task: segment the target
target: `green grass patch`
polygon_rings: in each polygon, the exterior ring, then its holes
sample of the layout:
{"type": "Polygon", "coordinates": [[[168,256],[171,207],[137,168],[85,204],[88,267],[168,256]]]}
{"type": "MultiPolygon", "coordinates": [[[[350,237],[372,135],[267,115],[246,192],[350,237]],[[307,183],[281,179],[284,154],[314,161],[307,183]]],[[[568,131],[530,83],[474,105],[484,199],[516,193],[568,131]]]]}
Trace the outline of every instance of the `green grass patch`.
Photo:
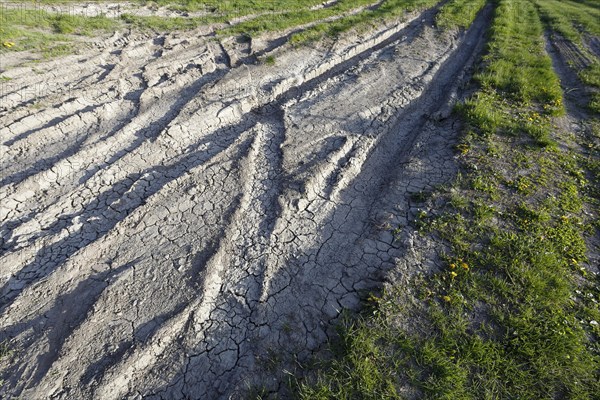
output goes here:
{"type": "Polygon", "coordinates": [[[436,22],[438,26],[447,28],[450,27],[458,26],[462,28],[467,28],[472,24],[477,14],[487,2],[487,0],[455,0],[449,2],[442,7],[436,18],[436,22]]]}
{"type": "Polygon", "coordinates": [[[502,100],[515,101],[526,106],[535,102],[541,105],[545,114],[558,115],[565,111],[561,104],[562,94],[558,78],[553,72],[550,58],[544,53],[543,27],[536,10],[531,3],[527,2],[508,3],[502,3],[497,10],[496,17],[491,29],[493,39],[489,45],[489,52],[485,59],[487,67],[476,76],[485,91],[502,91],[502,100]]]}
{"type": "Polygon", "coordinates": [[[577,72],[582,82],[590,87],[594,90],[589,106],[592,112],[600,114],[600,62],[595,55],[591,54],[584,44],[584,36],[589,35],[600,36],[600,3],[591,4],[591,2],[583,1],[578,2],[572,1],[542,0],[535,0],[535,4],[539,9],[545,23],[551,30],[558,33],[562,36],[571,41],[577,46],[582,54],[591,60],[591,64],[586,68],[577,72]]]}
{"type": "Polygon", "coordinates": [[[359,31],[363,31],[375,26],[377,26],[389,20],[403,16],[408,12],[433,6],[439,2],[433,0],[386,0],[378,7],[364,10],[356,14],[343,17],[334,21],[323,22],[295,34],[290,38],[290,42],[296,44],[302,44],[316,41],[328,37],[338,37],[339,35],[352,29],[359,31]]]}
{"type": "Polygon", "coordinates": [[[203,25],[219,23],[226,21],[227,16],[216,16],[218,15],[191,18],[183,17],[170,17],[148,16],[141,16],[130,14],[121,14],[121,20],[130,25],[139,29],[146,30],[151,30],[161,32],[165,32],[177,30],[191,30],[203,25]]]}
{"type": "Polygon", "coordinates": [[[26,50],[37,51],[48,57],[72,52],[72,46],[67,44],[72,41],[71,35],[82,35],[91,36],[99,33],[114,30],[120,22],[102,16],[88,17],[49,13],[39,9],[3,9],[0,18],[2,25],[0,29],[0,44],[2,44],[2,51],[21,51],[26,50]]]}
{"type": "MultiPolygon", "coordinates": [[[[5,358],[9,357],[11,353],[10,347],[9,347],[7,342],[6,341],[2,341],[1,343],[0,341],[0,361],[1,361],[5,358]]],[[[0,386],[3,382],[0,378],[0,386]]]]}
{"type": "Polygon", "coordinates": [[[154,5],[159,6],[166,6],[174,10],[189,11],[204,11],[232,15],[244,15],[271,11],[292,10],[297,10],[312,7],[321,4],[323,0],[274,0],[270,1],[250,0],[155,0],[153,1],[140,1],[142,4],[150,6],[154,5]]]}
{"type": "Polygon", "coordinates": [[[576,2],[567,0],[560,1],[556,0],[534,0],[535,4],[539,8],[544,21],[548,23],[553,30],[560,33],[565,37],[577,43],[581,43],[581,33],[586,32],[600,37],[600,9],[596,3],[596,7],[580,2],[576,2]]]}
{"type": "Polygon", "coordinates": [[[336,16],[361,6],[372,4],[373,0],[338,0],[333,6],[314,10],[307,8],[300,9],[296,8],[281,13],[264,15],[222,30],[220,34],[236,34],[245,33],[249,35],[255,35],[267,31],[279,31],[315,22],[322,19],[336,16]]]}
{"type": "Polygon", "coordinates": [[[274,56],[270,55],[264,59],[264,63],[267,65],[268,65],[272,66],[276,64],[276,60],[274,56]]]}

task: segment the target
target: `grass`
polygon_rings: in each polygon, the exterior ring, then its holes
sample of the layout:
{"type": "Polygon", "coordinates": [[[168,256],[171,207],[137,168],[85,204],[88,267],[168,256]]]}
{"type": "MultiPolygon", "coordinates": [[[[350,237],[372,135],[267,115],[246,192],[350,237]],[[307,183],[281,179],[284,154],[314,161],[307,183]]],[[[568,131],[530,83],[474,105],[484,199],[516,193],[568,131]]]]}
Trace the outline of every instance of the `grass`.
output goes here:
{"type": "Polygon", "coordinates": [[[295,34],[290,38],[290,42],[296,44],[303,44],[312,42],[323,39],[325,37],[337,37],[341,34],[350,30],[355,29],[359,31],[382,24],[386,21],[403,16],[407,12],[434,6],[438,2],[434,0],[385,0],[382,4],[375,8],[366,9],[358,13],[340,18],[336,20],[319,23],[300,32],[295,34]]]}
{"type": "Polygon", "coordinates": [[[443,268],[429,275],[414,278],[409,288],[391,285],[381,298],[373,298],[361,316],[344,320],[338,341],[332,344],[334,359],[325,363],[315,379],[300,384],[300,399],[371,399],[412,397],[434,399],[595,399],[600,391],[599,277],[590,275],[586,266],[586,235],[597,235],[600,206],[600,153],[597,147],[600,121],[586,122],[586,136],[570,135],[555,128],[556,118],[564,113],[559,82],[543,47],[543,26],[536,8],[530,0],[498,0],[483,69],[475,77],[480,90],[458,109],[466,125],[464,137],[456,149],[465,170],[448,189],[435,192],[430,204],[448,204],[437,216],[423,214],[416,225],[430,239],[445,243],[449,250],[442,256],[443,268]]]}
{"type": "MultiPolygon", "coordinates": [[[[5,358],[10,356],[11,352],[10,348],[5,340],[4,342],[0,342],[0,361],[5,358]]],[[[0,386],[3,382],[2,379],[0,379],[0,386]]]]}
{"type": "Polygon", "coordinates": [[[151,5],[166,6],[174,10],[191,11],[204,11],[216,13],[224,13],[232,15],[243,15],[259,13],[271,11],[292,10],[304,9],[321,4],[323,0],[275,0],[271,1],[249,0],[155,0],[153,1],[141,1],[142,4],[151,5]]]}
{"type": "Polygon", "coordinates": [[[272,66],[276,64],[276,60],[274,56],[270,55],[266,57],[264,61],[265,64],[268,65],[272,66]]]}
{"type": "Polygon", "coordinates": [[[449,27],[458,26],[462,28],[466,28],[470,26],[474,20],[477,14],[487,2],[486,0],[455,0],[444,5],[436,17],[436,22],[438,26],[446,28],[449,27]]]}
{"type": "MultiPolygon", "coordinates": [[[[335,15],[360,5],[369,3],[370,0],[361,0],[355,1],[343,0],[334,7],[312,11],[308,9],[321,2],[314,0],[295,1],[285,0],[266,2],[247,0],[232,1],[195,0],[140,2],[147,5],[168,6],[174,9],[185,11],[205,11],[206,15],[191,17],[164,17],[123,14],[120,19],[112,19],[101,15],[93,17],[49,13],[38,7],[12,9],[2,8],[0,35],[0,51],[18,51],[29,50],[41,52],[44,56],[49,57],[70,53],[74,47],[70,45],[76,35],[91,36],[129,26],[137,29],[158,31],[189,30],[202,25],[224,23],[234,18],[251,14],[256,16],[242,23],[220,31],[221,34],[233,35],[243,33],[255,34],[266,31],[280,30],[335,15]]],[[[52,0],[47,0],[42,3],[60,3],[52,0]]]]}
{"type": "Polygon", "coordinates": [[[169,17],[147,16],[140,16],[132,14],[121,14],[121,20],[130,26],[143,30],[149,30],[161,32],[165,32],[177,30],[185,31],[194,29],[201,25],[205,25],[225,22],[227,17],[226,16],[214,15],[199,17],[188,18],[182,17],[169,17]]]}
{"type": "Polygon", "coordinates": [[[522,2],[503,7],[497,12],[498,16],[492,26],[492,37],[494,38],[489,45],[489,52],[484,61],[490,65],[476,77],[482,86],[485,92],[493,96],[499,91],[508,96],[518,104],[528,107],[534,103],[544,106],[539,110],[544,115],[558,115],[564,112],[561,102],[562,94],[557,76],[553,72],[550,58],[544,54],[543,27],[535,9],[531,4],[522,2]],[[522,19],[528,23],[520,23],[522,19]]]}
{"type": "MultiPolygon", "coordinates": [[[[201,25],[226,23],[234,18],[246,16],[246,20],[218,30],[218,35],[244,35],[250,37],[266,32],[279,31],[295,28],[300,31],[290,36],[290,42],[297,45],[308,43],[328,37],[336,37],[351,29],[364,30],[403,15],[408,11],[434,6],[437,0],[384,0],[379,6],[352,13],[359,7],[365,7],[373,4],[374,0],[340,0],[329,7],[312,9],[323,2],[314,0],[295,1],[283,0],[264,2],[249,0],[224,1],[208,0],[160,0],[139,2],[148,6],[166,6],[174,10],[206,13],[197,16],[187,17],[164,17],[123,14],[120,19],[111,19],[103,16],[89,17],[47,13],[40,9],[32,10],[3,10],[2,21],[5,26],[0,33],[0,43],[6,43],[4,51],[37,50],[48,56],[58,55],[68,52],[73,35],[92,35],[128,26],[143,30],[164,31],[193,29],[201,25]]],[[[474,4],[463,0],[452,0],[444,7],[439,22],[445,26],[459,25],[466,26],[474,17],[485,1],[479,0],[474,4]]],[[[42,3],[58,3],[52,0],[47,0],[42,3]]]]}
{"type": "MultiPolygon", "coordinates": [[[[303,399],[401,399],[406,389],[420,397],[435,399],[550,398],[591,399],[600,392],[599,277],[590,275],[586,266],[586,235],[597,235],[600,225],[583,212],[598,216],[600,200],[599,121],[590,121],[586,127],[587,136],[572,138],[556,130],[556,118],[564,114],[560,84],[544,51],[543,32],[546,26],[581,45],[582,31],[597,34],[598,6],[591,0],[570,1],[498,0],[483,67],[474,77],[479,90],[457,109],[467,126],[456,151],[465,169],[449,189],[413,195],[413,201],[432,202],[442,199],[448,206],[437,215],[419,214],[416,227],[431,238],[446,244],[449,250],[443,256],[443,268],[431,275],[415,277],[409,292],[406,287],[392,287],[381,297],[372,297],[360,318],[346,317],[339,328],[339,339],[331,345],[335,358],[327,363],[314,381],[300,384],[298,396],[303,399]]],[[[160,18],[125,15],[121,21],[101,17],[87,18],[23,11],[3,11],[0,43],[9,43],[2,51],[40,49],[52,56],[69,50],[70,37],[114,29],[124,23],[141,28],[161,30],[190,29],[205,23],[222,22],[233,16],[276,11],[225,29],[222,34],[252,34],[301,26],[341,14],[370,1],[341,1],[332,7],[313,11],[307,9],[321,1],[294,2],[283,0],[277,2],[196,0],[158,1],[154,3],[188,11],[208,11],[210,15],[194,18],[160,18]]],[[[386,0],[378,7],[312,26],[292,36],[292,43],[303,43],[366,27],[403,15],[406,11],[435,5],[435,0],[386,0]]],[[[452,0],[442,7],[436,19],[440,27],[469,26],[485,1],[452,0]]],[[[600,86],[600,75],[595,67],[579,72],[588,86],[600,86]]],[[[266,57],[265,64],[274,65],[276,58],[266,57]]],[[[0,345],[0,358],[7,350],[0,345]]]]}
{"type": "MultiPolygon", "coordinates": [[[[128,26],[143,30],[164,31],[193,29],[201,25],[226,23],[234,18],[246,16],[246,20],[218,30],[218,35],[244,35],[250,37],[266,32],[279,31],[295,28],[300,30],[289,39],[295,44],[308,43],[326,36],[334,37],[353,28],[364,29],[378,24],[385,20],[403,15],[407,11],[436,5],[437,0],[385,0],[377,7],[368,9],[352,14],[352,10],[374,4],[374,0],[340,0],[328,7],[312,9],[323,1],[309,0],[300,1],[282,0],[266,2],[250,0],[221,1],[211,0],[159,0],[154,2],[143,1],[139,3],[151,6],[167,6],[172,9],[182,11],[199,11],[201,15],[189,17],[163,17],[123,14],[120,19],[111,19],[103,16],[91,17],[48,13],[39,8],[27,10],[23,9],[15,10],[3,9],[3,27],[0,33],[0,43],[7,43],[2,47],[3,51],[37,50],[47,55],[62,54],[62,50],[68,48],[67,44],[72,41],[74,35],[92,35],[128,26]]],[[[59,3],[52,0],[47,0],[43,3],[59,3]]]]}
{"type": "Polygon", "coordinates": [[[242,34],[251,37],[266,32],[280,31],[312,23],[319,20],[337,16],[358,7],[371,4],[373,0],[341,0],[331,7],[314,9],[311,8],[322,3],[321,1],[295,1],[282,0],[270,2],[258,2],[250,0],[225,2],[215,1],[158,1],[158,5],[167,5],[171,8],[189,11],[204,11],[208,13],[206,16],[188,18],[174,17],[153,17],[128,15],[124,16],[125,22],[132,23],[138,27],[163,31],[175,29],[192,29],[200,25],[219,23],[223,23],[239,17],[248,17],[245,21],[221,28],[217,33],[225,36],[242,34]]]}
{"type": "Polygon", "coordinates": [[[594,89],[589,106],[592,112],[600,113],[600,61],[592,54],[588,50],[584,44],[584,36],[589,35],[600,36],[600,3],[550,0],[536,0],[535,2],[541,13],[548,28],[574,43],[579,49],[590,61],[590,65],[585,69],[578,71],[579,76],[585,84],[594,89]]]}
{"type": "Polygon", "coordinates": [[[597,2],[594,8],[594,6],[583,3],[568,0],[564,1],[552,0],[535,0],[535,3],[540,9],[543,19],[548,22],[553,29],[574,42],[581,43],[582,31],[595,35],[600,36],[600,8],[597,2]]]}
{"type": "Polygon", "coordinates": [[[358,7],[372,4],[373,0],[340,0],[332,6],[315,10],[311,10],[308,8],[298,8],[278,14],[261,16],[226,29],[222,30],[220,34],[237,34],[244,33],[250,35],[255,35],[267,31],[279,31],[312,23],[319,20],[326,18],[334,17],[347,12],[358,7]]]}
{"type": "Polygon", "coordinates": [[[67,44],[72,40],[69,35],[83,35],[90,36],[115,29],[119,22],[102,16],[86,17],[71,15],[49,13],[39,9],[3,9],[0,18],[2,25],[0,32],[1,51],[21,51],[28,50],[39,51],[47,57],[69,53],[73,47],[67,44]]]}

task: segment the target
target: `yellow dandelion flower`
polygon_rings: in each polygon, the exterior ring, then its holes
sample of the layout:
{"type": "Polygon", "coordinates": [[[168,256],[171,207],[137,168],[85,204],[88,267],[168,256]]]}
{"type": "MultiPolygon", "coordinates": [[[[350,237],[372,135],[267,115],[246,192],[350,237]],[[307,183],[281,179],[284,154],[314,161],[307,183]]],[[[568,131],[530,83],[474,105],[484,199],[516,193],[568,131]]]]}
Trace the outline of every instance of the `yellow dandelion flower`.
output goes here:
{"type": "Polygon", "coordinates": [[[451,300],[450,296],[445,295],[445,296],[442,297],[442,299],[446,302],[450,302],[451,300]]]}
{"type": "Polygon", "coordinates": [[[451,269],[455,269],[456,268],[456,264],[452,263],[449,265],[450,270],[451,269]]]}
{"type": "Polygon", "coordinates": [[[461,264],[461,268],[462,268],[467,271],[470,269],[469,265],[467,263],[463,262],[461,264]]]}
{"type": "Polygon", "coordinates": [[[13,42],[5,41],[7,42],[3,42],[3,46],[9,48],[13,47],[14,45],[14,43],[13,42]]]}
{"type": "Polygon", "coordinates": [[[453,279],[459,275],[455,272],[453,271],[452,271],[450,273],[451,278],[453,279]]]}

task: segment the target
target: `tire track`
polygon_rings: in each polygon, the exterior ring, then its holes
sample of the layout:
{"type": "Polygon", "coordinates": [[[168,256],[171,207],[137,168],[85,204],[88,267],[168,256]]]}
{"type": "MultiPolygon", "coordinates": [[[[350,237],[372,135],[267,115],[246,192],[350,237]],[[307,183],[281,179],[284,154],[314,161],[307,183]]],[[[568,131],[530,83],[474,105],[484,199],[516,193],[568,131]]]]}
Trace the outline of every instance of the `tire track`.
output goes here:
{"type": "MultiPolygon", "coordinates": [[[[283,372],[266,382],[270,351],[286,349],[279,371],[310,357],[328,337],[331,324],[342,308],[356,308],[361,290],[378,287],[403,250],[373,223],[406,193],[407,187],[398,183],[418,142],[426,146],[434,130],[427,115],[443,111],[481,48],[490,13],[488,7],[465,36],[431,29],[436,10],[430,10],[401,25],[388,27],[333,55],[306,48],[301,55],[281,50],[277,57],[282,67],[244,65],[229,70],[217,45],[209,47],[215,70],[187,66],[197,50],[181,48],[170,63],[165,52],[140,73],[133,120],[109,135],[99,127],[95,139],[84,141],[60,168],[62,175],[42,183],[43,171],[3,190],[3,201],[17,201],[1,214],[6,235],[0,262],[9,267],[2,271],[2,338],[10,338],[22,368],[10,360],[1,373],[6,382],[0,395],[63,398],[224,398],[242,393],[250,385],[263,385],[273,392],[282,391],[283,372]],[[81,296],[87,299],[68,315],[69,303],[81,296]]],[[[116,82],[123,73],[112,68],[102,79],[116,82]]],[[[420,186],[442,179],[427,175],[420,186]]],[[[9,142],[9,148],[36,135],[9,142]]]]}
{"type": "MultiPolygon", "coordinates": [[[[191,111],[182,110],[177,113],[183,115],[182,119],[191,116],[201,120],[193,120],[177,125],[172,121],[167,120],[165,124],[174,125],[175,135],[167,131],[165,136],[177,137],[177,140],[163,140],[163,146],[174,146],[183,147],[192,144],[185,139],[194,140],[194,136],[186,135],[185,128],[192,123],[208,129],[237,120],[244,111],[267,104],[275,98],[279,101],[283,101],[282,95],[294,94],[332,75],[338,74],[351,63],[361,59],[364,51],[369,52],[381,47],[394,40],[405,23],[389,30],[365,43],[350,48],[346,53],[332,61],[326,61],[307,71],[301,81],[303,87],[295,86],[297,78],[284,79],[272,86],[264,93],[259,94],[257,99],[243,98],[241,101],[237,99],[223,108],[222,102],[216,102],[204,101],[209,104],[203,114],[197,114],[197,109],[203,109],[202,99],[194,101],[183,101],[191,111]],[[217,118],[211,117],[216,112],[217,118]]],[[[73,169],[78,170],[89,170],[84,161],[67,159],[56,167],[57,171],[51,171],[41,177],[32,177],[30,182],[26,182],[21,186],[22,190],[17,189],[11,198],[6,199],[7,203],[15,211],[20,209],[14,205],[31,199],[31,186],[43,191],[55,183],[59,179],[75,181],[71,175],[73,169]]],[[[147,154],[156,152],[143,147],[146,143],[145,135],[139,137],[131,147],[119,148],[117,154],[125,154],[125,158],[117,160],[130,166],[135,165],[144,165],[145,161],[139,157],[140,153],[147,154]],[[136,147],[139,144],[143,145],[141,149],[136,147]]],[[[125,176],[118,176],[119,166],[106,163],[112,167],[106,170],[106,164],[100,172],[109,178],[97,177],[101,187],[106,184],[125,176]]],[[[54,210],[43,210],[48,214],[53,214],[56,218],[61,214],[60,210],[68,208],[65,204],[73,203],[76,193],[53,205],[54,210]]],[[[100,143],[101,148],[91,148],[88,152],[75,156],[86,160],[90,158],[89,153],[104,154],[110,148],[115,148],[114,144],[100,143]]],[[[227,87],[217,86],[217,97],[223,97],[222,93],[228,91],[227,87]]],[[[127,126],[133,126],[134,131],[139,125],[142,129],[136,133],[143,131],[144,123],[136,124],[135,120],[127,126]]],[[[44,194],[43,198],[37,198],[35,204],[42,205],[45,198],[53,198],[44,194]]],[[[235,83],[238,77],[234,75],[232,78],[235,83]]],[[[16,217],[9,215],[13,221],[16,217]]],[[[154,131],[160,134],[160,129],[154,131]]],[[[4,199],[8,196],[1,194],[4,199]]],[[[87,184],[84,190],[89,189],[87,184]]],[[[23,208],[24,212],[30,211],[23,208]]],[[[27,232],[30,228],[24,228],[27,232]]]]}

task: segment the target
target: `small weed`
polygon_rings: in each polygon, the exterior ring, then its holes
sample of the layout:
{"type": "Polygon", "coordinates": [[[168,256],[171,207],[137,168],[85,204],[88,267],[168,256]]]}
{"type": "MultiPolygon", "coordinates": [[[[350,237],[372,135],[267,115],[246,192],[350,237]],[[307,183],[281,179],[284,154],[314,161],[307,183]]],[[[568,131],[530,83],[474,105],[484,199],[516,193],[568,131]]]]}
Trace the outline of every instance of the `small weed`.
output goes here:
{"type": "Polygon", "coordinates": [[[265,357],[261,359],[262,363],[264,367],[267,371],[274,372],[278,370],[281,364],[282,360],[282,356],[279,350],[269,348],[265,357]]]}
{"type": "Polygon", "coordinates": [[[472,187],[473,189],[493,195],[497,193],[498,184],[493,177],[489,176],[479,175],[472,181],[472,187]]]}
{"type": "Polygon", "coordinates": [[[516,180],[515,184],[515,188],[519,193],[523,195],[527,195],[532,193],[533,187],[531,180],[526,176],[521,176],[516,180]]]}
{"type": "Polygon", "coordinates": [[[267,65],[271,66],[275,65],[276,61],[275,57],[271,55],[269,55],[264,59],[264,63],[267,65]]]}
{"type": "Polygon", "coordinates": [[[451,204],[453,208],[460,210],[464,210],[468,207],[470,202],[469,202],[468,198],[461,193],[460,193],[455,192],[451,194],[450,199],[450,204],[451,204]]]}
{"type": "Polygon", "coordinates": [[[427,230],[431,225],[432,221],[432,217],[424,210],[419,210],[416,216],[415,223],[415,225],[419,230],[423,232],[427,230]]]}
{"type": "Polygon", "coordinates": [[[473,208],[475,220],[479,223],[484,223],[494,216],[496,212],[496,208],[494,206],[490,205],[480,202],[479,202],[474,205],[474,210],[473,208]]]}
{"type": "Polygon", "coordinates": [[[433,194],[430,192],[424,191],[420,191],[418,192],[414,192],[409,195],[411,201],[418,203],[423,203],[427,201],[431,196],[433,194]]]}
{"type": "Polygon", "coordinates": [[[251,385],[253,386],[249,386],[246,394],[246,398],[250,400],[264,400],[269,398],[269,393],[268,389],[264,386],[251,385]]]}
{"type": "Polygon", "coordinates": [[[10,347],[9,347],[7,342],[5,340],[4,342],[0,342],[0,360],[4,359],[6,357],[10,356],[11,352],[10,347]]]}
{"type": "Polygon", "coordinates": [[[457,145],[456,148],[460,153],[463,156],[468,154],[471,148],[471,144],[466,142],[464,142],[457,145]]]}
{"type": "Polygon", "coordinates": [[[48,59],[66,55],[73,53],[73,44],[59,44],[48,47],[42,50],[43,57],[48,59]]]}

